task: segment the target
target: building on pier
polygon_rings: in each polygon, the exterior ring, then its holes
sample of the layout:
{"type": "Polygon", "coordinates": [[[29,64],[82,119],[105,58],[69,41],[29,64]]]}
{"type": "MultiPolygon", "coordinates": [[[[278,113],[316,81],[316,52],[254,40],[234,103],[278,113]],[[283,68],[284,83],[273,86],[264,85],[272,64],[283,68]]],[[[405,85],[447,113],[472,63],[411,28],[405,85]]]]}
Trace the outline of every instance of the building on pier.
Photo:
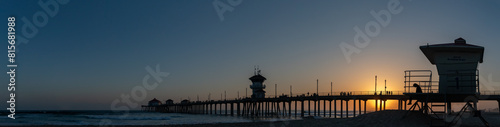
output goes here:
{"type": "Polygon", "coordinates": [[[254,72],[254,76],[253,76],[249,78],[252,82],[252,85],[250,85],[251,90],[252,88],[252,93],[251,97],[254,98],[265,98],[265,94],[266,92],[264,90],[266,86],[262,83],[267,79],[263,76],[262,76],[260,72],[262,72],[257,68],[255,68],[254,72]]]}
{"type": "Polygon", "coordinates": [[[167,102],[164,104],[170,105],[174,104],[173,100],[169,99],[165,101],[167,102]]]}
{"type": "Polygon", "coordinates": [[[161,101],[160,101],[155,98],[153,99],[148,102],[148,106],[158,106],[162,104],[161,101]]]}

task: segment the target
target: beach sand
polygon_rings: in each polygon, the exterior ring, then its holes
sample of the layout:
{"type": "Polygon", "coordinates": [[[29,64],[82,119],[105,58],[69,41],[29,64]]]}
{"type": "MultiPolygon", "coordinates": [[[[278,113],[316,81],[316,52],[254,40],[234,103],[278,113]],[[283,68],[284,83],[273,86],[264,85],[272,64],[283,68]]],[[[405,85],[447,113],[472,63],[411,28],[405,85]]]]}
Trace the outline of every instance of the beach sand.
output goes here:
{"type": "MultiPolygon", "coordinates": [[[[412,112],[392,110],[388,110],[384,111],[379,111],[361,115],[354,118],[339,118],[335,119],[331,118],[321,118],[315,119],[311,118],[307,118],[300,120],[278,121],[258,122],[236,123],[226,123],[204,124],[178,125],[163,125],[158,127],[227,127],[324,127],[328,126],[351,127],[397,127],[417,127],[438,126],[445,126],[444,122],[439,123],[439,120],[435,121],[431,125],[431,121],[428,116],[418,112],[412,112]]],[[[480,119],[477,117],[473,117],[468,114],[464,114],[459,122],[454,126],[484,126],[480,119]]],[[[500,113],[483,113],[483,115],[488,122],[489,122],[490,126],[496,126],[500,127],[500,113]]],[[[114,126],[117,127],[133,127],[131,126],[120,126],[114,126]]],[[[156,127],[158,126],[147,126],[147,125],[143,127],[156,127]]],[[[453,118],[450,114],[449,119],[453,118]]]]}

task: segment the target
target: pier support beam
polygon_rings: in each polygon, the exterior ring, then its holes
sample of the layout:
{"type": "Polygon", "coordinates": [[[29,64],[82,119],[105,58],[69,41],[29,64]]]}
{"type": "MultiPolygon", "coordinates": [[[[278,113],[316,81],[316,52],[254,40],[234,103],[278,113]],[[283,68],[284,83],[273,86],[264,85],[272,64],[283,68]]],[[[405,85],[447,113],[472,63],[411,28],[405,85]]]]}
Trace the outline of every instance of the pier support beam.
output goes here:
{"type": "Polygon", "coordinates": [[[356,100],[354,98],[353,103],[353,117],[357,116],[356,115],[356,100]]]}
{"type": "Polygon", "coordinates": [[[314,114],[312,115],[317,116],[316,105],[316,100],[314,100],[314,114]]]}
{"type": "Polygon", "coordinates": [[[407,110],[407,100],[404,100],[404,105],[403,103],[404,107],[404,110],[407,110]]]}
{"type": "Polygon", "coordinates": [[[401,110],[401,100],[398,100],[398,110],[401,110]]]}
{"type": "Polygon", "coordinates": [[[381,102],[379,106],[380,110],[378,111],[382,111],[383,107],[382,109],[383,105],[383,100],[380,100],[380,102],[381,102]]]}
{"type": "Polygon", "coordinates": [[[334,118],[337,118],[337,111],[336,104],[337,100],[334,100],[334,118]]]}
{"type": "Polygon", "coordinates": [[[349,118],[348,113],[349,115],[348,110],[348,101],[350,100],[346,100],[346,118],[349,118]]]}
{"type": "Polygon", "coordinates": [[[385,105],[387,105],[387,100],[384,100],[384,111],[385,109],[385,105]]]}
{"type": "Polygon", "coordinates": [[[283,116],[286,116],[286,101],[283,101],[283,116]]]}
{"type": "Polygon", "coordinates": [[[297,101],[295,101],[295,108],[294,106],[295,110],[295,117],[297,117],[297,101]]]}
{"type": "Polygon", "coordinates": [[[323,107],[324,115],[322,116],[326,117],[326,100],[322,101],[325,103],[323,103],[324,105],[323,107]]]}
{"type": "Polygon", "coordinates": [[[359,104],[359,115],[361,115],[361,110],[362,112],[361,105],[362,107],[361,103],[361,100],[362,99],[358,100],[359,104]]]}
{"type": "Polygon", "coordinates": [[[265,101],[267,102],[264,102],[265,107],[264,105],[265,108],[264,109],[264,116],[267,116],[269,113],[269,102],[265,101]]]}
{"type": "Polygon", "coordinates": [[[366,108],[367,100],[364,100],[364,114],[366,114],[366,108]]]}
{"type": "Polygon", "coordinates": [[[301,104],[301,117],[304,117],[305,112],[304,109],[304,101],[302,99],[301,104]]]}
{"type": "Polygon", "coordinates": [[[290,114],[288,114],[290,118],[292,114],[291,109],[292,101],[288,101],[289,103],[289,107],[288,111],[289,109],[288,113],[290,114]]]}
{"type": "Polygon", "coordinates": [[[343,118],[343,100],[340,100],[341,103],[340,108],[340,118],[343,118]]]}
{"type": "Polygon", "coordinates": [[[500,100],[497,100],[499,112],[500,114],[500,100]]]}
{"type": "Polygon", "coordinates": [[[452,112],[451,107],[451,102],[446,102],[446,106],[447,108],[446,111],[447,109],[447,114],[451,114],[451,110],[452,112]]]}
{"type": "Polygon", "coordinates": [[[311,115],[310,108],[310,100],[308,100],[308,115],[310,116],[311,115]]]}
{"type": "Polygon", "coordinates": [[[237,104],[237,116],[240,116],[241,115],[240,102],[235,103],[237,104]]]}
{"type": "Polygon", "coordinates": [[[332,114],[331,110],[332,106],[332,104],[331,106],[332,102],[331,104],[332,100],[329,100],[329,116],[331,119],[331,114],[332,114]]]}

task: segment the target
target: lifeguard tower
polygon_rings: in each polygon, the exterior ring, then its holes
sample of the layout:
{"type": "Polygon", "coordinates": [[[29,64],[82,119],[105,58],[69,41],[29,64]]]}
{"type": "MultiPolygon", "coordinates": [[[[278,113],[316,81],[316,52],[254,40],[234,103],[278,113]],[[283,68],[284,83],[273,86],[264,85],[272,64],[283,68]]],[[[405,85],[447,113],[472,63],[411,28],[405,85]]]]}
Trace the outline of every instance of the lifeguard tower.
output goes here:
{"type": "Polygon", "coordinates": [[[466,103],[464,107],[451,122],[451,123],[462,113],[469,109],[475,116],[479,116],[486,125],[488,123],[481,118],[479,110],[477,112],[477,101],[480,94],[479,89],[479,72],[477,68],[478,64],[483,62],[484,47],[475,45],[467,44],[463,38],[458,38],[452,43],[428,45],[420,46],[420,49],[430,62],[431,64],[436,65],[439,77],[439,81],[432,81],[432,72],[429,70],[409,70],[405,71],[405,92],[404,94],[410,97],[410,105],[413,104],[409,110],[414,110],[418,107],[420,112],[421,111],[432,116],[437,116],[438,119],[445,119],[446,113],[451,115],[451,103],[454,102],[466,103]],[[417,92],[417,87],[421,88],[422,92],[417,92]],[[417,102],[412,103],[411,100],[415,100],[417,102]]]}
{"type": "Polygon", "coordinates": [[[267,93],[263,90],[267,87],[262,83],[267,79],[263,76],[262,76],[260,72],[261,72],[258,68],[254,68],[254,76],[253,76],[248,79],[252,81],[252,85],[250,85],[251,90],[252,88],[252,93],[251,98],[265,98],[265,93],[267,93]]]}

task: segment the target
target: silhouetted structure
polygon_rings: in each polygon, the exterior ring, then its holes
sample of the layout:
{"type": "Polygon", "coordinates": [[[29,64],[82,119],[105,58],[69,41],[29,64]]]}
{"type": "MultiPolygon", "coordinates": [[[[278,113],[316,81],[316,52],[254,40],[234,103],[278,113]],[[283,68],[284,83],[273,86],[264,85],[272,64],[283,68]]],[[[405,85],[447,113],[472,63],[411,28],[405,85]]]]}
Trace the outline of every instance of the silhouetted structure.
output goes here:
{"type": "Polygon", "coordinates": [[[262,83],[267,79],[265,77],[260,74],[260,70],[257,68],[255,68],[254,71],[254,76],[253,76],[249,78],[252,82],[252,85],[250,85],[250,89],[251,88],[253,92],[251,96],[253,98],[265,98],[265,94],[266,92],[264,90],[266,86],[262,83]]]}
{"type": "Polygon", "coordinates": [[[166,105],[170,104],[174,104],[173,100],[169,99],[168,99],[165,104],[168,104],[166,105]]]}
{"type": "MultiPolygon", "coordinates": [[[[433,88],[434,84],[432,80],[432,72],[429,70],[415,70],[405,71],[405,84],[409,84],[414,83],[414,86],[420,86],[425,87],[423,91],[417,87],[416,93],[412,93],[409,87],[405,85],[405,95],[408,95],[411,99],[415,98],[417,102],[413,104],[410,110],[414,110],[418,107],[420,112],[421,111],[426,114],[432,114],[439,120],[444,120],[447,116],[445,113],[451,114],[451,102],[457,102],[466,103],[463,109],[472,108],[471,112],[476,116],[479,116],[485,125],[489,124],[478,114],[477,103],[480,97],[479,86],[479,72],[477,68],[478,63],[482,63],[483,61],[484,47],[468,44],[466,42],[463,38],[457,38],[454,43],[428,45],[420,46],[421,50],[430,62],[432,64],[436,65],[439,76],[439,80],[438,89],[433,88]],[[426,76],[429,80],[425,81],[426,76]]],[[[458,114],[461,113],[466,110],[461,110],[458,114]]],[[[450,123],[453,124],[455,120],[450,123]]],[[[459,115],[454,118],[460,117],[459,115]]]]}
{"type": "Polygon", "coordinates": [[[150,106],[158,106],[162,104],[161,101],[160,101],[155,98],[151,100],[148,102],[149,107],[150,106]]]}

